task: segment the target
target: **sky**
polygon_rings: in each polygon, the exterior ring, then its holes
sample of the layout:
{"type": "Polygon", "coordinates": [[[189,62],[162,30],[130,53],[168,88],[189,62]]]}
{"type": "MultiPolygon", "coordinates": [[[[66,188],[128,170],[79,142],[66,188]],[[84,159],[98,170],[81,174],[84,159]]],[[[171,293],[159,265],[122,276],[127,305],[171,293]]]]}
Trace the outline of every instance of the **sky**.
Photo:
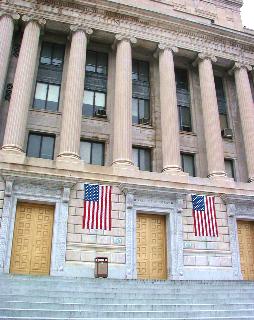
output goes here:
{"type": "Polygon", "coordinates": [[[242,13],[242,17],[243,25],[247,27],[248,28],[254,29],[254,0],[243,0],[244,4],[241,11],[242,13]]]}

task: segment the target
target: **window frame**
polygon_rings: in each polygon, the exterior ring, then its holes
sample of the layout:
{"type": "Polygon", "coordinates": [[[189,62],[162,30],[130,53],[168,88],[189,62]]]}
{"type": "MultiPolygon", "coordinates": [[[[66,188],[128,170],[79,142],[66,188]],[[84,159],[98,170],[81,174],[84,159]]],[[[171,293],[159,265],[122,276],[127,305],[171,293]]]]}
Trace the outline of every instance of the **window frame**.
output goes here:
{"type": "Polygon", "coordinates": [[[183,172],[188,173],[190,176],[195,177],[197,176],[196,173],[197,175],[196,170],[196,155],[195,153],[185,152],[181,151],[180,153],[181,159],[181,164],[183,172]],[[186,156],[184,155],[192,157],[193,161],[193,175],[190,175],[188,172],[184,171],[184,161],[183,157],[186,156]]]}
{"type": "Polygon", "coordinates": [[[151,172],[153,172],[152,163],[152,149],[148,147],[142,147],[134,145],[133,147],[132,145],[132,150],[134,149],[138,150],[138,167],[140,171],[151,172]],[[142,170],[140,167],[140,151],[143,150],[149,151],[150,157],[149,170],[142,170]]]}
{"type": "Polygon", "coordinates": [[[56,136],[53,134],[44,133],[40,132],[29,131],[28,136],[27,142],[26,155],[28,157],[40,159],[50,160],[54,160],[55,150],[56,136]],[[54,139],[53,144],[52,154],[52,158],[50,159],[46,158],[42,158],[41,155],[41,150],[43,137],[50,137],[54,139]],[[39,156],[40,157],[33,157],[28,155],[29,140],[31,135],[39,136],[40,138],[39,156]]]}
{"type": "Polygon", "coordinates": [[[214,78],[215,89],[217,102],[218,106],[218,110],[220,122],[221,131],[223,130],[231,127],[230,125],[229,116],[229,112],[227,95],[225,87],[224,77],[219,75],[215,75],[214,78]],[[218,87],[216,87],[216,78],[220,80],[222,88],[223,98],[225,101],[225,112],[221,112],[219,106],[218,91],[218,87]],[[222,119],[221,121],[221,116],[223,116],[225,117],[225,121],[227,126],[226,128],[222,128],[221,125],[222,119]]]}
{"type": "MultiPolygon", "coordinates": [[[[102,160],[101,165],[98,165],[99,166],[105,166],[105,142],[103,141],[98,140],[98,141],[96,140],[82,139],[81,138],[80,143],[85,142],[90,143],[91,145],[90,159],[90,162],[88,163],[84,162],[87,164],[96,165],[98,164],[96,164],[92,163],[93,150],[93,146],[96,142],[96,144],[101,144],[102,146],[102,153],[103,157],[102,160]]],[[[81,160],[84,161],[86,160],[81,160]]]]}
{"type": "MultiPolygon", "coordinates": [[[[140,100],[147,101],[148,105],[149,116],[148,121],[145,125],[151,125],[151,118],[150,103],[150,99],[146,99],[133,96],[132,99],[132,103],[134,98],[135,99],[137,100],[138,110],[138,123],[134,123],[132,118],[132,124],[135,125],[140,125],[143,124],[139,121],[143,118],[140,117],[140,100]]],[[[132,116],[133,118],[133,115],[132,116]]]]}
{"type": "MultiPolygon", "coordinates": [[[[135,61],[137,63],[137,67],[138,73],[137,71],[138,79],[133,79],[133,77],[132,77],[132,81],[146,83],[150,83],[150,62],[145,60],[135,59],[136,58],[132,59],[132,66],[135,61]],[[141,70],[140,65],[142,63],[146,63],[148,67],[148,78],[149,79],[145,80],[140,79],[140,68],[141,70]]],[[[133,67],[132,69],[132,74],[133,76],[133,67]]]]}
{"type": "MultiPolygon", "coordinates": [[[[107,117],[107,92],[95,90],[87,89],[85,87],[84,92],[84,98],[85,96],[85,91],[93,92],[93,116],[91,116],[83,114],[83,106],[85,106],[84,102],[82,105],[82,116],[85,117],[89,118],[93,118],[97,117],[96,114],[95,110],[97,106],[95,105],[95,101],[96,93],[101,93],[105,95],[105,107],[100,110],[105,110],[106,115],[107,117]]],[[[84,108],[85,110],[85,107],[84,108]]]]}
{"type": "Polygon", "coordinates": [[[87,56],[88,52],[91,52],[95,54],[95,72],[86,70],[87,64],[85,66],[85,74],[86,72],[94,74],[95,73],[101,75],[107,76],[108,74],[108,53],[101,51],[92,50],[88,49],[86,54],[87,56]],[[97,71],[98,67],[98,55],[100,54],[104,54],[106,56],[107,60],[106,71],[105,73],[101,73],[97,71]]]}
{"type": "Polygon", "coordinates": [[[41,110],[49,112],[58,112],[59,110],[59,106],[61,91],[61,84],[57,84],[48,82],[40,81],[36,81],[34,95],[33,104],[32,109],[37,111],[41,110]],[[41,108],[35,108],[34,104],[36,99],[35,98],[37,86],[38,83],[45,84],[47,85],[46,100],[43,101],[45,101],[45,105],[43,109],[41,108]],[[59,93],[58,97],[57,106],[56,110],[54,111],[47,109],[48,97],[49,87],[50,85],[59,87],[59,93]]]}
{"type": "Polygon", "coordinates": [[[66,48],[64,44],[60,44],[53,42],[47,41],[43,41],[41,47],[39,62],[40,67],[41,66],[45,66],[53,68],[63,69],[65,53],[65,50],[66,48]],[[62,47],[63,50],[62,63],[59,65],[52,64],[53,57],[53,53],[56,46],[62,47]],[[51,45],[51,49],[50,64],[44,63],[41,62],[43,47],[45,44],[49,44],[51,45]]]}
{"type": "MultiPolygon", "coordinates": [[[[226,170],[226,161],[229,162],[230,162],[232,171],[232,177],[228,177],[234,179],[236,182],[236,177],[235,164],[235,160],[231,158],[224,158],[225,168],[226,170]]],[[[228,173],[227,171],[226,173],[228,173]]]]}

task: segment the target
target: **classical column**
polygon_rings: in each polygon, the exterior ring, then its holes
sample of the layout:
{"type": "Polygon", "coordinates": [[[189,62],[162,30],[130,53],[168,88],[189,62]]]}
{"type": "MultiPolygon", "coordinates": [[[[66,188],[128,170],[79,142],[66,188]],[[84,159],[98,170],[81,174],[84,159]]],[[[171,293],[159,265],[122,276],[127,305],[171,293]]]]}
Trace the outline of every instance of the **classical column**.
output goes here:
{"type": "Polygon", "coordinates": [[[46,23],[45,19],[36,20],[32,17],[27,16],[23,16],[21,20],[27,22],[24,32],[18,61],[13,85],[13,89],[9,107],[7,122],[5,132],[4,140],[2,149],[6,151],[8,150],[22,153],[23,149],[29,105],[30,105],[32,90],[36,65],[40,32],[40,26],[46,23]]]}
{"type": "Polygon", "coordinates": [[[131,43],[136,43],[136,39],[130,36],[118,34],[116,36],[116,62],[115,85],[115,94],[114,115],[113,158],[113,165],[133,165],[132,158],[132,54],[131,43]]]}
{"type": "Polygon", "coordinates": [[[11,53],[11,49],[14,27],[14,20],[18,20],[20,18],[19,14],[11,13],[11,14],[4,12],[0,12],[0,101],[2,100],[3,94],[8,67],[9,63],[9,58],[11,53]]]}
{"type": "Polygon", "coordinates": [[[160,85],[160,96],[161,118],[162,151],[163,167],[163,172],[173,174],[182,172],[181,166],[180,149],[179,124],[177,104],[176,89],[174,65],[173,57],[173,53],[178,51],[178,49],[174,47],[166,46],[168,45],[159,44],[158,48],[159,50],[159,63],[160,85]]]}
{"type": "Polygon", "coordinates": [[[248,70],[251,71],[251,66],[246,64],[236,63],[233,68],[235,78],[237,94],[240,114],[242,131],[243,137],[246,156],[247,166],[248,172],[249,182],[254,182],[254,107],[250,84],[248,74],[248,70]]]}
{"type": "Polygon", "coordinates": [[[92,34],[92,29],[78,26],[71,26],[72,35],[67,78],[64,99],[62,119],[62,124],[60,136],[60,150],[58,158],[69,158],[80,159],[80,138],[81,132],[82,110],[83,98],[84,94],[85,72],[87,41],[87,35],[92,34]]]}
{"type": "Polygon", "coordinates": [[[215,56],[203,53],[199,53],[197,63],[198,62],[200,83],[203,120],[206,148],[208,168],[208,177],[226,177],[224,161],[224,152],[222,139],[221,134],[219,115],[215,85],[212,64],[212,62],[216,62],[217,60],[215,56]]]}

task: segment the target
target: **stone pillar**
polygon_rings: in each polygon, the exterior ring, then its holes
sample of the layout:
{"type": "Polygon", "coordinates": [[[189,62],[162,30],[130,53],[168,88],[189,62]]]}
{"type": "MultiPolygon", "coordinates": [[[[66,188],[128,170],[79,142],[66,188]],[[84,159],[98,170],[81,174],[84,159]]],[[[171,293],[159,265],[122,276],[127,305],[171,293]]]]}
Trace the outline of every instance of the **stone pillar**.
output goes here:
{"type": "Polygon", "coordinates": [[[161,118],[161,125],[162,147],[163,168],[163,172],[168,173],[174,174],[178,174],[182,172],[181,166],[180,149],[179,123],[178,114],[176,90],[175,76],[173,56],[173,53],[178,51],[177,48],[166,46],[168,45],[159,44],[159,62],[160,84],[160,96],[161,118]]]}
{"type": "Polygon", "coordinates": [[[235,63],[233,69],[235,78],[237,94],[240,114],[242,131],[244,143],[247,165],[248,172],[249,182],[254,182],[254,107],[250,84],[248,74],[248,70],[251,71],[251,66],[244,64],[239,63],[235,63]]]}
{"type": "Polygon", "coordinates": [[[0,102],[2,100],[6,77],[9,63],[9,59],[11,52],[12,42],[14,27],[14,20],[18,20],[20,18],[19,14],[9,14],[4,12],[0,12],[0,102]]]}
{"type": "Polygon", "coordinates": [[[136,43],[137,39],[128,36],[117,34],[116,37],[116,63],[115,86],[114,120],[113,139],[113,165],[133,165],[132,156],[132,54],[131,43],[136,43]]]}
{"type": "Polygon", "coordinates": [[[22,154],[25,135],[28,112],[31,99],[34,76],[36,65],[40,32],[40,26],[46,23],[45,19],[36,20],[32,17],[26,16],[21,17],[27,24],[25,28],[15,75],[12,94],[10,102],[8,115],[5,132],[4,140],[2,149],[5,151],[13,151],[22,154]]]}
{"type": "Polygon", "coordinates": [[[221,177],[226,177],[224,160],[224,156],[223,141],[222,141],[220,124],[219,115],[215,85],[213,72],[212,63],[217,61],[216,57],[208,54],[200,53],[197,61],[199,69],[199,73],[201,94],[201,98],[203,117],[204,132],[205,136],[207,158],[208,168],[208,177],[214,178],[221,177]]]}
{"type": "Polygon", "coordinates": [[[92,34],[92,29],[76,26],[71,26],[72,35],[70,52],[69,61],[64,99],[62,119],[62,124],[60,136],[60,150],[58,158],[65,158],[80,159],[80,137],[81,133],[82,111],[83,98],[84,94],[85,72],[87,41],[87,35],[92,34]]]}

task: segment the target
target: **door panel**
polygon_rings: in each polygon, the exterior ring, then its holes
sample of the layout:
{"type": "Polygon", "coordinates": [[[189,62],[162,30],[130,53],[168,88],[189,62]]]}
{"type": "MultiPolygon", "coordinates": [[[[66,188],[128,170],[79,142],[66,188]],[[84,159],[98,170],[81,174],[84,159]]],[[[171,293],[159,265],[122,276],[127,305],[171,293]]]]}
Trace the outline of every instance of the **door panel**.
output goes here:
{"type": "Polygon", "coordinates": [[[138,278],[143,279],[166,279],[167,272],[166,255],[166,230],[165,216],[145,214],[138,214],[137,217],[136,237],[137,241],[137,266],[138,278]]]}

